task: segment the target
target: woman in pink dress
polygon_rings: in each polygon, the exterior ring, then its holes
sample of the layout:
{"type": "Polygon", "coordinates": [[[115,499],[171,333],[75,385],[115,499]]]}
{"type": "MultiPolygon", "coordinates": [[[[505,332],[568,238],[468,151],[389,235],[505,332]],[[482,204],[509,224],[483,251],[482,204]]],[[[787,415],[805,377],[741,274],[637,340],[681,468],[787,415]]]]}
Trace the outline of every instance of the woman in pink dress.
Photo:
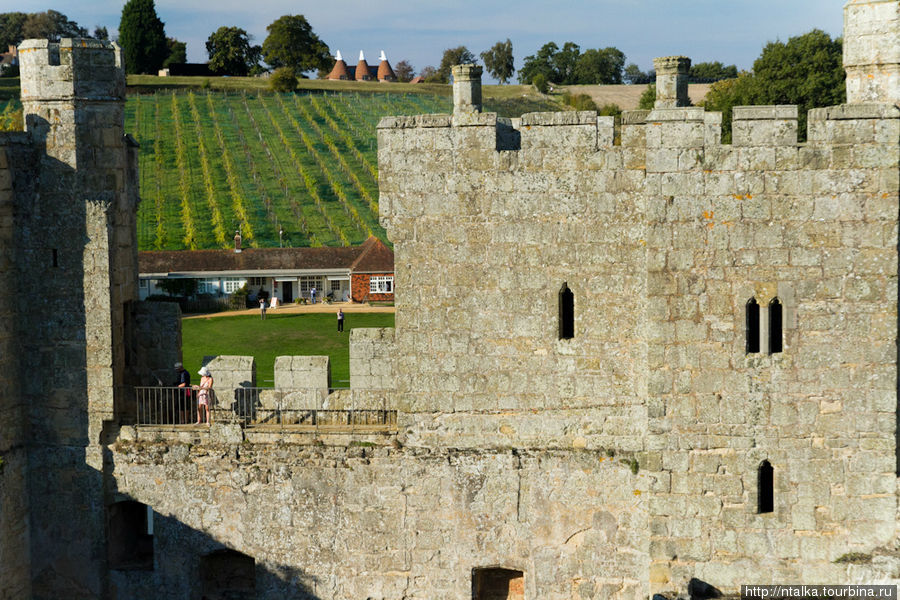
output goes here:
{"type": "Polygon", "coordinates": [[[198,401],[198,414],[196,424],[204,423],[209,424],[211,420],[209,407],[210,403],[210,392],[213,386],[213,378],[208,368],[204,366],[199,371],[201,378],[200,385],[194,388],[199,390],[197,397],[198,401]],[[205,422],[202,416],[205,409],[205,422]]]}

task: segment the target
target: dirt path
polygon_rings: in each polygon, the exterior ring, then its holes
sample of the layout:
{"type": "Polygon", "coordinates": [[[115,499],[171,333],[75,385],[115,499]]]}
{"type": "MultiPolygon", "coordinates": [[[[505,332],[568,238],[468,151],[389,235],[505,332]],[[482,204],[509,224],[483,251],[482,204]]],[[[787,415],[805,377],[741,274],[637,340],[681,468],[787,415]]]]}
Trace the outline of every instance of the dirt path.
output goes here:
{"type": "MultiPolygon", "coordinates": [[[[326,313],[337,313],[338,309],[342,309],[346,313],[394,313],[396,309],[392,306],[372,306],[368,304],[338,303],[327,304],[317,303],[312,305],[291,303],[287,305],[281,305],[276,309],[267,308],[267,314],[281,314],[326,313]]],[[[184,316],[185,319],[206,318],[245,315],[259,315],[259,308],[231,311],[184,316]]]]}

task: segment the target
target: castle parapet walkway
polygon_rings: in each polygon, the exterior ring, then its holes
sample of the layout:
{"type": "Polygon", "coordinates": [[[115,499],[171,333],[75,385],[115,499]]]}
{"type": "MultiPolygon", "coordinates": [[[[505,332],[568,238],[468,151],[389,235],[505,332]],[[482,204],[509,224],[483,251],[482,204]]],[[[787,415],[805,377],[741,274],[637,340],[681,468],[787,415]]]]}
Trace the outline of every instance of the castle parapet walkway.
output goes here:
{"type": "MultiPolygon", "coordinates": [[[[397,429],[397,410],[388,409],[387,391],[344,388],[273,388],[241,387],[230,390],[212,390],[210,400],[211,421],[215,423],[234,423],[243,428],[298,433],[394,433],[397,429]]],[[[135,387],[136,417],[135,425],[140,428],[172,430],[187,429],[205,425],[198,425],[198,390],[175,387],[135,387]]]]}

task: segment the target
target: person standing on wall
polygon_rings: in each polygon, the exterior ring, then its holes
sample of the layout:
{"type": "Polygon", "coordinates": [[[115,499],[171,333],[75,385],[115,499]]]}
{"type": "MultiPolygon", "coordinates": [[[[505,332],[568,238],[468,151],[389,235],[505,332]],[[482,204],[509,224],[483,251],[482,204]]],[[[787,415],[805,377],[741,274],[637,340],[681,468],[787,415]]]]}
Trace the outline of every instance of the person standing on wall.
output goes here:
{"type": "Polygon", "coordinates": [[[344,314],[342,310],[343,309],[339,309],[337,313],[337,332],[344,332],[344,314]]]}
{"type": "Polygon", "coordinates": [[[175,386],[183,389],[178,391],[175,395],[173,408],[176,413],[176,423],[188,423],[190,416],[191,388],[190,375],[181,362],[176,362],[174,366],[177,378],[175,386]]]}
{"type": "Polygon", "coordinates": [[[264,298],[260,298],[259,303],[261,317],[262,321],[266,319],[266,302],[264,298]]]}
{"type": "Polygon", "coordinates": [[[213,378],[208,368],[204,366],[198,372],[201,376],[200,386],[193,386],[198,392],[197,420],[195,424],[200,424],[204,422],[207,424],[211,424],[210,401],[210,394],[213,384],[213,378]],[[205,422],[202,416],[205,408],[205,422]]]}

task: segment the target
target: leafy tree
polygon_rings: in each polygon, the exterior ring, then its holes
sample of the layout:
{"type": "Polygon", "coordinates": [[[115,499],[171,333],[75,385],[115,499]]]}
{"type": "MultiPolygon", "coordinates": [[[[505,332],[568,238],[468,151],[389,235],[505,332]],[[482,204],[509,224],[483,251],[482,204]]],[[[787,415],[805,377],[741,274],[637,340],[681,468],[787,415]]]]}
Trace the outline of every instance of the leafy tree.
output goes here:
{"type": "Polygon", "coordinates": [[[654,108],[656,97],[656,87],[655,83],[650,83],[640,97],[639,101],[638,108],[644,110],[649,110],[654,108]]]}
{"type": "Polygon", "coordinates": [[[216,74],[239,76],[246,76],[254,66],[258,65],[262,48],[251,44],[251,39],[247,32],[241,28],[222,26],[210,35],[206,43],[206,47],[209,57],[209,68],[216,74]]]}
{"type": "Polygon", "coordinates": [[[297,76],[307,71],[330,68],[332,60],[328,46],[314,33],[311,26],[302,15],[291,16],[286,15],[279,18],[267,27],[268,35],[264,41],[261,49],[263,58],[267,64],[275,68],[284,67],[291,67],[297,76]]]}
{"type": "Polygon", "coordinates": [[[441,83],[441,77],[438,71],[435,67],[429,65],[423,68],[420,74],[424,82],[429,83],[441,83]]]}
{"type": "Polygon", "coordinates": [[[576,84],[575,71],[580,53],[580,47],[576,44],[572,42],[566,42],[560,50],[552,57],[551,61],[555,74],[554,78],[550,80],[556,83],[563,84],[576,84]]]}
{"type": "Polygon", "coordinates": [[[415,74],[413,66],[406,60],[401,60],[395,65],[393,69],[398,81],[403,82],[409,82],[414,78],[415,74]]]}
{"type": "Polygon", "coordinates": [[[24,38],[22,31],[25,22],[28,18],[28,14],[19,12],[0,13],[0,50],[5,52],[9,45],[18,45],[24,38]]]}
{"type": "Polygon", "coordinates": [[[532,83],[534,86],[540,93],[545,94],[549,91],[549,85],[545,76],[544,73],[537,73],[532,79],[532,83]]]}
{"type": "Polygon", "coordinates": [[[621,84],[625,58],[625,54],[613,46],[603,49],[588,49],[579,56],[574,71],[574,81],[580,84],[621,84]]]}
{"type": "Polygon", "coordinates": [[[691,66],[689,74],[689,78],[691,82],[698,82],[702,83],[718,81],[724,79],[736,78],[738,75],[738,71],[735,65],[724,66],[720,61],[708,62],[698,63],[691,66]]]}
{"type": "Polygon", "coordinates": [[[581,53],[579,46],[572,42],[566,42],[561,49],[553,42],[548,42],[535,55],[526,57],[523,67],[519,71],[519,80],[523,83],[531,83],[536,75],[541,74],[549,81],[564,85],[581,84],[604,84],[621,83],[625,59],[624,53],[613,47],[602,49],[591,49],[581,53]]]}
{"type": "Polygon", "coordinates": [[[704,103],[705,108],[723,112],[723,139],[729,139],[731,122],[730,114],[732,106],[743,105],[798,104],[798,124],[800,139],[805,139],[806,133],[807,113],[810,108],[838,105],[845,102],[844,70],[842,64],[842,43],[840,38],[832,40],[828,34],[820,30],[813,30],[805,34],[791,38],[786,42],[771,42],[764,47],[761,54],[754,63],[752,74],[740,74],[732,85],[724,81],[714,84],[704,103]]]}
{"type": "Polygon", "coordinates": [[[280,67],[274,71],[269,80],[270,87],[273,91],[285,93],[294,92],[298,86],[297,78],[291,68],[287,67],[280,67]]]}
{"type": "Polygon", "coordinates": [[[488,50],[481,53],[481,57],[488,72],[502,84],[507,83],[514,71],[514,60],[511,41],[508,39],[504,42],[498,42],[488,50]]]}
{"type": "Polygon", "coordinates": [[[163,22],[158,17],[155,9],[154,0],[129,0],[123,7],[119,30],[119,38],[118,43],[122,47],[127,73],[156,73],[162,65],[168,55],[168,50],[163,22]]]}
{"type": "Polygon", "coordinates": [[[527,56],[521,69],[519,69],[519,82],[525,84],[534,83],[534,78],[539,74],[543,76],[545,82],[554,80],[556,73],[551,62],[552,58],[559,50],[558,46],[553,42],[549,42],[541,47],[535,55],[527,56]]]}
{"type": "Polygon", "coordinates": [[[787,43],[771,42],[765,46],[760,56],[754,63],[751,99],[757,104],[797,104],[803,114],[810,108],[842,104],[845,100],[845,75],[842,64],[842,42],[840,38],[832,40],[827,33],[816,29],[806,34],[790,38],[787,43]]]}
{"type": "Polygon", "coordinates": [[[624,70],[624,79],[631,84],[649,84],[655,82],[656,75],[654,70],[652,69],[647,72],[643,72],[635,63],[629,63],[624,70]]]}
{"type": "Polygon", "coordinates": [[[49,10],[45,12],[29,14],[21,29],[25,39],[37,38],[57,41],[61,38],[88,37],[88,31],[63,14],[53,10],[49,10]]]}
{"type": "Polygon", "coordinates": [[[168,55],[163,64],[163,68],[168,67],[174,64],[183,64],[187,63],[186,48],[186,43],[181,42],[174,38],[167,38],[166,40],[168,51],[168,55]]]}
{"type": "Polygon", "coordinates": [[[94,30],[92,37],[96,39],[103,40],[109,40],[108,32],[106,27],[97,25],[94,30]]]}
{"type": "Polygon", "coordinates": [[[436,73],[440,76],[440,83],[449,83],[452,67],[458,65],[465,64],[469,64],[477,62],[476,57],[464,46],[459,46],[455,48],[446,49],[443,54],[441,62],[436,73]]]}

